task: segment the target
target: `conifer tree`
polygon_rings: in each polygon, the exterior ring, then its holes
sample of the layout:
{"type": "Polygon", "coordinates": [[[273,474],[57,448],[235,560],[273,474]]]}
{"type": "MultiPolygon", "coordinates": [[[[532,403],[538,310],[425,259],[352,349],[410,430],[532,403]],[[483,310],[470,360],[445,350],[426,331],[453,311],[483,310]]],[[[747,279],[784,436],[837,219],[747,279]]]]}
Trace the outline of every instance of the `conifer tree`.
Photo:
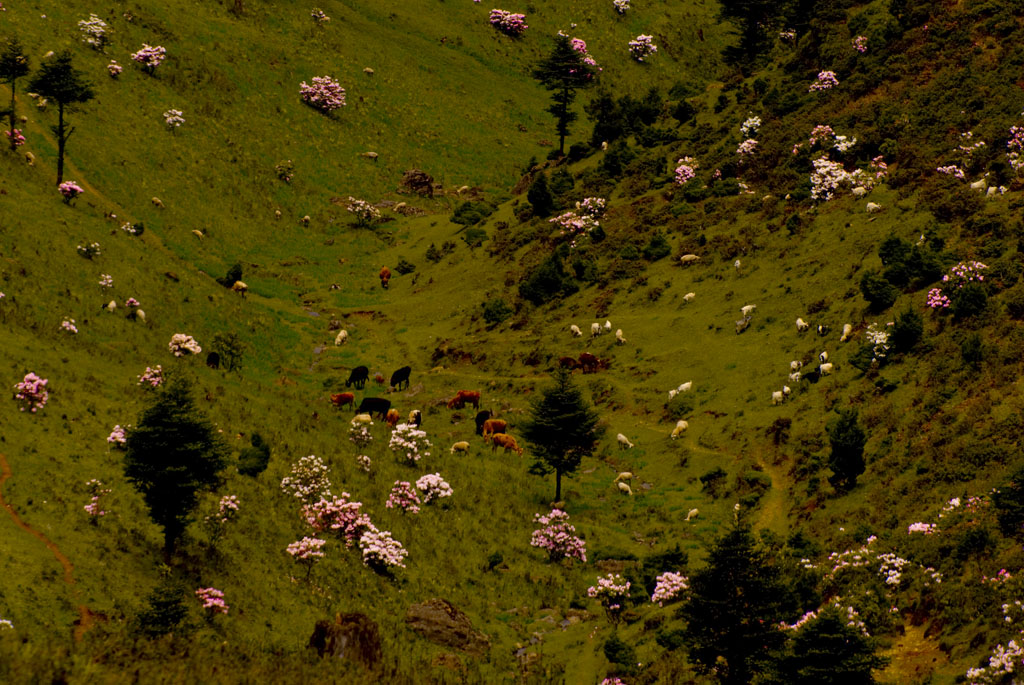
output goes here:
{"type": "Polygon", "coordinates": [[[171,377],[151,404],[143,413],[136,428],[128,433],[124,461],[125,476],[142,494],[154,522],[163,527],[165,556],[170,557],[196,506],[200,491],[214,488],[220,481],[220,473],[227,464],[228,449],[210,422],[197,408],[191,395],[191,384],[182,377],[171,377]]]}
{"type": "Polygon", "coordinates": [[[11,92],[11,104],[8,112],[9,118],[10,145],[12,150],[16,148],[14,133],[16,120],[15,113],[15,103],[16,83],[17,79],[27,74],[29,70],[29,63],[18,40],[14,38],[9,40],[0,54],[0,78],[10,86],[11,92]]]}
{"type": "Polygon", "coordinates": [[[593,66],[584,61],[585,55],[572,47],[568,36],[560,33],[555,37],[555,46],[551,54],[543,60],[533,72],[533,76],[548,90],[553,91],[552,104],[547,111],[556,117],[556,130],[559,135],[559,153],[564,156],[564,141],[569,131],[569,126],[578,116],[572,109],[577,90],[586,88],[593,84],[597,72],[593,66]]]}
{"type": "Polygon", "coordinates": [[[568,370],[561,368],[555,371],[554,386],[543,391],[542,397],[532,404],[530,417],[523,429],[523,435],[539,459],[530,469],[533,474],[544,475],[553,471],[556,475],[556,486],[555,501],[561,500],[561,481],[563,474],[572,473],[578,468],[583,457],[592,454],[602,431],[598,426],[598,416],[590,407],[580,391],[573,383],[568,370]]]}
{"type": "Polygon", "coordinates": [[[838,490],[847,490],[855,486],[857,478],[864,472],[866,466],[863,454],[866,441],[865,432],[858,426],[858,412],[854,409],[836,411],[838,415],[825,426],[829,436],[831,447],[829,466],[833,473],[829,481],[838,490]]]}
{"type": "Polygon", "coordinates": [[[40,69],[30,80],[28,88],[41,96],[56,102],[58,110],[58,124],[50,128],[57,139],[58,154],[57,165],[57,186],[63,181],[64,158],[67,141],[76,128],[65,125],[65,110],[71,110],[76,104],[87,102],[95,96],[91,85],[79,70],[71,65],[71,52],[65,51],[42,63],[40,69]]]}
{"type": "Polygon", "coordinates": [[[554,208],[554,200],[550,191],[546,175],[540,171],[531,184],[527,192],[527,199],[532,206],[534,215],[542,218],[550,215],[554,208]]]}
{"type": "Polygon", "coordinates": [[[792,640],[791,648],[781,661],[778,675],[780,682],[790,685],[844,685],[850,683],[870,685],[876,682],[871,671],[883,667],[887,660],[876,655],[877,643],[854,626],[850,626],[848,618],[835,607],[828,607],[802,627],[792,640]]]}

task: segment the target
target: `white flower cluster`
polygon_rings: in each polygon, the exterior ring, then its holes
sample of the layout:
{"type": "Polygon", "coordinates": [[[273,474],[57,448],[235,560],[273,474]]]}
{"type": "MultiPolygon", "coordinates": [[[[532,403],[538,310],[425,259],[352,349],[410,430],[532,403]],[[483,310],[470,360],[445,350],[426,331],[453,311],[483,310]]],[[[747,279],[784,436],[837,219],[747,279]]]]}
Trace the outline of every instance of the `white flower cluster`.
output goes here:
{"type": "Polygon", "coordinates": [[[876,361],[880,359],[884,359],[889,349],[889,344],[890,334],[887,330],[880,328],[878,323],[872,323],[868,328],[865,335],[868,340],[873,346],[873,353],[874,357],[872,361],[876,361]]]}
{"type": "Polygon", "coordinates": [[[187,354],[197,354],[201,353],[202,349],[194,338],[188,335],[179,333],[173,335],[169,345],[169,350],[177,357],[181,357],[187,354]]]}
{"type": "Polygon", "coordinates": [[[321,499],[331,499],[331,484],[328,474],[328,468],[323,461],[314,455],[310,455],[300,459],[297,463],[292,465],[290,475],[282,479],[280,487],[282,491],[307,503],[311,503],[321,499]]]}
{"type": "Polygon", "coordinates": [[[393,452],[403,454],[406,459],[411,462],[418,462],[421,458],[430,456],[429,450],[431,443],[427,440],[425,431],[420,430],[411,424],[402,423],[397,425],[393,431],[389,443],[389,447],[393,452]]]}
{"type": "Polygon", "coordinates": [[[741,135],[745,138],[749,138],[756,134],[759,128],[762,124],[761,118],[757,116],[752,116],[747,119],[741,124],[740,131],[741,135]]]}
{"type": "Polygon", "coordinates": [[[82,34],[82,41],[98,50],[102,48],[108,41],[107,31],[108,25],[95,14],[91,13],[88,19],[83,19],[78,22],[78,27],[82,34]]]}
{"type": "Polygon", "coordinates": [[[1011,639],[1005,648],[1000,644],[995,648],[987,666],[983,668],[972,668],[967,671],[966,678],[972,685],[987,685],[1006,682],[1006,676],[1013,673],[1016,666],[1024,656],[1024,649],[1011,639]]]}
{"type": "Polygon", "coordinates": [[[451,486],[438,473],[424,475],[415,482],[416,487],[422,494],[422,502],[425,504],[435,500],[450,497],[453,493],[451,486]]]}
{"type": "Polygon", "coordinates": [[[403,559],[408,556],[408,552],[399,541],[393,539],[389,531],[381,531],[371,525],[370,529],[365,532],[359,539],[359,546],[361,550],[364,565],[377,569],[385,570],[389,567],[396,566],[406,568],[403,559]]]}

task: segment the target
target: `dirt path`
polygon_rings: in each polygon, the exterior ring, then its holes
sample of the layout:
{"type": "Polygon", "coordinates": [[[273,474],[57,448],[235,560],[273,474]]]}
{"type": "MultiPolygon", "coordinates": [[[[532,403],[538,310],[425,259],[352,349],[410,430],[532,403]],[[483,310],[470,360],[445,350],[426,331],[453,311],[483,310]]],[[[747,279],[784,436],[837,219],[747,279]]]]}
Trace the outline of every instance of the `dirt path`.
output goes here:
{"type": "MultiPolygon", "coordinates": [[[[11,505],[3,499],[3,485],[13,474],[9,464],[4,454],[0,452],[0,505],[6,510],[17,527],[41,541],[54,555],[64,570],[63,579],[71,588],[77,600],[78,594],[73,574],[74,566],[55,544],[44,535],[32,528],[21,519],[11,505]]],[[[79,618],[75,625],[74,637],[77,642],[82,636],[93,624],[93,613],[83,604],[79,604],[77,608],[79,612],[79,618]]]]}

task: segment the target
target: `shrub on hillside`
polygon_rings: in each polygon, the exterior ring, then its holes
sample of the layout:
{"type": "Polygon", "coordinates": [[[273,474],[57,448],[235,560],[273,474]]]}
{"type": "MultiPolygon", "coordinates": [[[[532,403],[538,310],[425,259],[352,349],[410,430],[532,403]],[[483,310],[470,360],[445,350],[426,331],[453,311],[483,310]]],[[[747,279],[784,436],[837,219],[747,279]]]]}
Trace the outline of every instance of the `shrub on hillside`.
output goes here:
{"type": "Polygon", "coordinates": [[[668,256],[671,252],[671,247],[664,235],[660,231],[656,231],[652,236],[649,242],[643,249],[643,257],[648,261],[653,262],[668,256]]]}
{"type": "Polygon", "coordinates": [[[412,263],[408,261],[404,258],[400,257],[398,262],[394,270],[401,275],[405,275],[414,272],[416,267],[412,263]]]}
{"type": "Polygon", "coordinates": [[[490,325],[496,325],[501,323],[510,317],[514,312],[512,308],[501,298],[495,298],[484,303],[483,308],[483,317],[486,323],[490,325]]]}
{"type": "Polygon", "coordinates": [[[950,293],[951,309],[955,318],[962,319],[974,317],[983,313],[987,309],[988,296],[982,283],[970,282],[950,293]]]}
{"type": "Polygon", "coordinates": [[[545,173],[539,173],[530,186],[527,192],[527,199],[532,207],[534,216],[545,217],[550,215],[554,208],[554,200],[550,191],[545,173]]]}
{"type": "Polygon", "coordinates": [[[445,241],[440,248],[437,248],[434,243],[431,243],[425,254],[425,258],[429,261],[436,264],[440,261],[447,255],[454,251],[456,244],[450,241],[445,241]]]}
{"type": "Polygon", "coordinates": [[[870,310],[874,312],[880,312],[892,306],[900,293],[885,279],[872,270],[864,273],[860,282],[860,288],[864,298],[868,301],[870,310]]]}
{"type": "Polygon", "coordinates": [[[577,292],[578,287],[573,279],[566,273],[560,252],[556,252],[538,266],[519,286],[519,292],[520,296],[536,305],[542,304],[554,298],[560,298],[577,292]]]}
{"type": "Polygon", "coordinates": [[[465,230],[463,234],[463,240],[469,248],[473,248],[481,246],[484,241],[488,239],[488,234],[483,228],[471,227],[465,230]]]}
{"type": "Polygon", "coordinates": [[[1018,286],[1006,291],[1004,303],[1008,316],[1015,320],[1020,320],[1024,319],[1024,287],[1018,286]]]}
{"type": "Polygon", "coordinates": [[[252,477],[256,477],[266,469],[269,463],[270,455],[270,448],[263,440],[259,433],[253,433],[251,440],[251,446],[246,448],[241,451],[239,458],[238,470],[240,474],[252,477]]]}
{"type": "Polygon", "coordinates": [[[223,278],[217,278],[216,281],[224,287],[229,288],[237,281],[242,280],[242,273],[243,273],[241,264],[236,262],[235,264],[231,266],[223,278]]]}
{"type": "Polygon", "coordinates": [[[467,201],[458,206],[449,220],[453,223],[468,226],[472,226],[478,223],[493,213],[494,207],[486,202],[476,201],[467,201]]]}
{"type": "Polygon", "coordinates": [[[893,350],[898,353],[904,353],[909,351],[921,340],[923,333],[923,318],[916,312],[909,307],[895,318],[891,336],[893,350]]]}

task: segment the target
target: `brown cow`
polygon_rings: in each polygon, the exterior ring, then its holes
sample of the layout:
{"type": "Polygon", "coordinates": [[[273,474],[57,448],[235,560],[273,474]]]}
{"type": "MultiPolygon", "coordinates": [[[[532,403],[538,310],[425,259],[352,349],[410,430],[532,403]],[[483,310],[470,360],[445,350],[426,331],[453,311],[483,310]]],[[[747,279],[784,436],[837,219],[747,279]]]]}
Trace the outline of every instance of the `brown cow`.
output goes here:
{"type": "Polygon", "coordinates": [[[385,418],[386,423],[393,428],[395,427],[400,419],[400,412],[396,409],[392,408],[387,411],[385,418]]]}
{"type": "Polygon", "coordinates": [[[332,394],[330,399],[333,405],[339,409],[347,405],[351,405],[355,409],[354,400],[354,393],[344,392],[346,393],[332,394]]]}
{"type": "Polygon", "coordinates": [[[601,361],[594,355],[586,352],[582,352],[579,357],[578,363],[584,374],[595,373],[598,369],[601,361]]]}
{"type": "Polygon", "coordinates": [[[374,376],[374,382],[379,386],[384,386],[385,378],[383,374],[378,372],[374,376]]]}
{"type": "Polygon", "coordinates": [[[483,422],[482,434],[485,440],[495,434],[502,434],[506,432],[507,426],[507,422],[500,419],[488,419],[483,422]]]}
{"type": "Polygon", "coordinates": [[[520,457],[523,453],[523,449],[519,447],[514,437],[506,434],[496,434],[491,437],[492,445],[492,452],[499,446],[504,447],[506,453],[511,450],[516,452],[520,457]]]}
{"type": "Polygon", "coordinates": [[[577,369],[580,366],[576,359],[569,357],[561,357],[559,360],[559,366],[566,369],[573,370],[577,369]]]}
{"type": "Polygon", "coordinates": [[[382,288],[387,289],[389,280],[391,276],[391,272],[386,266],[382,266],[382,267],[379,273],[379,276],[382,288]]]}
{"type": "Polygon", "coordinates": [[[479,409],[480,391],[459,390],[455,396],[447,403],[447,408],[453,408],[462,409],[468,401],[475,408],[479,409]]]}

